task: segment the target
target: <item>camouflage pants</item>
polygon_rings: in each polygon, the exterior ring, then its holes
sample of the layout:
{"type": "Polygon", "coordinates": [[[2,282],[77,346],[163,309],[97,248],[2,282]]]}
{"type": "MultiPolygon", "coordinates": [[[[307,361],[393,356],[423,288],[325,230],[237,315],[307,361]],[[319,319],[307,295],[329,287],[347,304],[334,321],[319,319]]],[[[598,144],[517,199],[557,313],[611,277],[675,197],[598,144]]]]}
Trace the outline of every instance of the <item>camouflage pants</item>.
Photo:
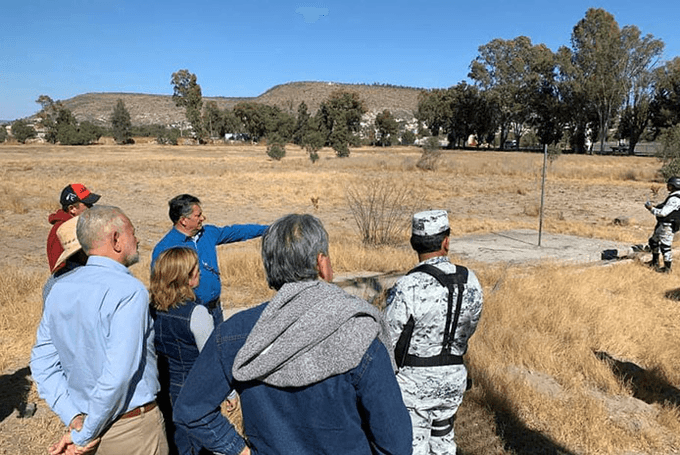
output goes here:
{"type": "Polygon", "coordinates": [[[428,367],[404,367],[397,376],[401,389],[403,399],[411,417],[413,429],[413,455],[443,455],[456,453],[456,445],[454,439],[453,422],[436,425],[436,421],[446,420],[454,416],[461,403],[466,386],[467,374],[465,367],[461,365],[454,366],[428,367]],[[440,436],[431,434],[433,430],[447,430],[450,426],[452,430],[440,436]]]}
{"type": "Polygon", "coordinates": [[[650,250],[654,253],[661,253],[665,262],[672,262],[672,245],[674,234],[670,223],[657,223],[654,231],[652,237],[650,237],[649,242],[650,250]]]}

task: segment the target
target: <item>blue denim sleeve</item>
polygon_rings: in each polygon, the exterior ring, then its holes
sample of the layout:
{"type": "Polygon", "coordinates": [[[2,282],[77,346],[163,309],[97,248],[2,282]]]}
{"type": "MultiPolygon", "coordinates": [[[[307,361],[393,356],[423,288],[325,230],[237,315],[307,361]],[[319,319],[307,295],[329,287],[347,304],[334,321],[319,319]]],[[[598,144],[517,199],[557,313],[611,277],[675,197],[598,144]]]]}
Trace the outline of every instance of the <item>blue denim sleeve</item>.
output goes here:
{"type": "Polygon", "coordinates": [[[222,347],[219,341],[220,326],[218,326],[209,338],[192,368],[173,408],[173,419],[177,425],[183,427],[196,440],[204,447],[214,452],[230,455],[238,455],[245,447],[245,442],[232,425],[221,412],[220,407],[223,402],[231,391],[230,381],[231,359],[222,359],[223,353],[222,347]],[[224,371],[230,372],[227,376],[224,371]]]}
{"type": "Polygon", "coordinates": [[[381,342],[376,338],[370,346],[360,364],[355,371],[354,379],[358,397],[360,410],[369,441],[373,444],[374,454],[406,455],[412,453],[412,428],[410,416],[403,402],[402,395],[393,370],[387,350],[381,342]]]}

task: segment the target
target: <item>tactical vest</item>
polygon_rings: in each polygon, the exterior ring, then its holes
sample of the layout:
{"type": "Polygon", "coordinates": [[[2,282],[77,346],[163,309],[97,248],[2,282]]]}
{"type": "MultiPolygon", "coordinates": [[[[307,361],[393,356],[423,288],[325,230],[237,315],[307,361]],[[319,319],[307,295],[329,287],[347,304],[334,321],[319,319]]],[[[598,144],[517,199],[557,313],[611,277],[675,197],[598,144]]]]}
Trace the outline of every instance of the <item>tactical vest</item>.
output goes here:
{"type": "MultiPolygon", "coordinates": [[[[680,228],[680,210],[675,210],[669,214],[664,217],[657,217],[657,223],[670,223],[672,227],[673,232],[677,232],[680,228]]],[[[656,206],[656,208],[663,208],[670,199],[672,197],[680,197],[679,195],[673,193],[668,196],[664,201],[664,202],[656,206]]]]}
{"type": "Polygon", "coordinates": [[[463,364],[463,356],[450,354],[450,349],[453,342],[461,310],[464,288],[468,278],[468,270],[464,267],[456,265],[456,273],[448,274],[429,264],[422,264],[409,271],[407,275],[417,272],[422,272],[432,276],[443,286],[448,289],[448,305],[441,352],[437,355],[429,357],[420,357],[408,354],[409,347],[415,323],[413,316],[411,316],[402,331],[395,347],[395,360],[399,368],[406,366],[425,367],[449,365],[463,364]],[[458,288],[455,312],[453,308],[453,296],[454,286],[458,288]]]}

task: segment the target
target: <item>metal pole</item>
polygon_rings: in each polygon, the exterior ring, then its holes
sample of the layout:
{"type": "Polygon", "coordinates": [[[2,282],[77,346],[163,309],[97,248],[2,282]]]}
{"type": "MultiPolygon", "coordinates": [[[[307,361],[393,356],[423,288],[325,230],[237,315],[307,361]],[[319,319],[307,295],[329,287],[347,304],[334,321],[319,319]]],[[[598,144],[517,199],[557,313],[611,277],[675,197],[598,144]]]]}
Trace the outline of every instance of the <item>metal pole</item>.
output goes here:
{"type": "Polygon", "coordinates": [[[541,198],[540,208],[539,223],[538,246],[541,246],[542,229],[543,221],[544,204],[545,182],[546,177],[547,157],[547,144],[544,144],[543,168],[542,173],[541,198]]]}

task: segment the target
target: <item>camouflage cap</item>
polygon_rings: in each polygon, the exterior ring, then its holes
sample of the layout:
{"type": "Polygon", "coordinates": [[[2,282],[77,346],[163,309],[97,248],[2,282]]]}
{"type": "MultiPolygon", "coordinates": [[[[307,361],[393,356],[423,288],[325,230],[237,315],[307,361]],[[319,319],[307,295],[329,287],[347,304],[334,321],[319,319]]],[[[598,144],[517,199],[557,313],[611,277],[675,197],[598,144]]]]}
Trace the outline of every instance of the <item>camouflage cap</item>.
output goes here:
{"type": "Polygon", "coordinates": [[[449,229],[448,213],[444,210],[431,210],[417,213],[413,216],[412,223],[412,234],[419,236],[429,236],[438,234],[449,229]]]}

